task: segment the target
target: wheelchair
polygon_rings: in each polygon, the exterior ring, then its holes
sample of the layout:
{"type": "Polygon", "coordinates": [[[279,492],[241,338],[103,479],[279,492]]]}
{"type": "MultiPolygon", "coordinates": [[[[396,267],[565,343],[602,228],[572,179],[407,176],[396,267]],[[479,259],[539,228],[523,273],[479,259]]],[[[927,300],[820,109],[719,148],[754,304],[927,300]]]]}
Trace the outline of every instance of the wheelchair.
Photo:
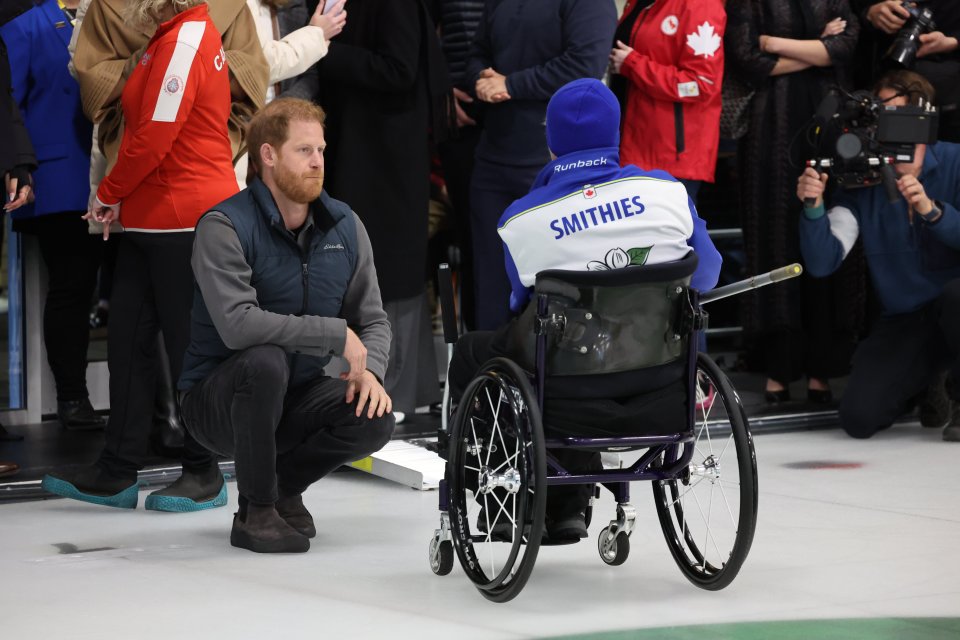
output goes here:
{"type": "MultiPolygon", "coordinates": [[[[721,590],[733,581],[749,553],[755,530],[758,505],[757,465],[748,421],[739,397],[727,377],[707,354],[696,352],[696,333],[706,327],[707,315],[700,305],[708,300],[689,286],[698,261],[692,252],[677,262],[597,272],[545,271],[537,275],[533,300],[510,329],[512,358],[497,357],[484,364],[466,388],[455,410],[451,409],[448,375],[437,447],[447,464],[439,495],[440,523],[429,544],[429,563],[434,574],[445,575],[452,571],[454,557],[482,595],[493,602],[508,602],[521,592],[532,572],[544,536],[547,487],[582,483],[611,490],[617,503],[616,514],[598,535],[598,553],[605,564],[616,566],[626,562],[637,515],[630,501],[630,482],[651,481],[658,519],[669,549],[680,570],[694,585],[709,590],[721,590]],[[625,384],[656,411],[641,411],[635,427],[624,429],[622,418],[616,429],[579,435],[568,427],[559,433],[543,420],[570,423],[569,410],[588,389],[610,389],[621,395],[625,384]],[[554,454],[565,449],[638,454],[630,468],[607,468],[589,472],[564,468],[554,454]]],[[[711,292],[715,299],[800,274],[798,264],[711,292]]],[[[452,286],[442,264],[440,284],[445,336],[450,356],[458,335],[452,313],[452,286]]],[[[573,418],[589,425],[590,415],[573,418]]],[[[588,526],[592,515],[592,498],[587,511],[588,526]]]]}

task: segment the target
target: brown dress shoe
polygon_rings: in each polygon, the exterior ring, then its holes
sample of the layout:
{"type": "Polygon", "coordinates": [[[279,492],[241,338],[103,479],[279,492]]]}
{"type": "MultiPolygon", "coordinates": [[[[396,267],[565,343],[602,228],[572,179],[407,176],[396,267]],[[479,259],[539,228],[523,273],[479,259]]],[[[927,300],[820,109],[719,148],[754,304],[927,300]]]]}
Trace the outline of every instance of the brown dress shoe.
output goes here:
{"type": "Polygon", "coordinates": [[[0,477],[6,477],[14,475],[19,472],[19,465],[15,463],[6,461],[0,461],[0,477]]]}

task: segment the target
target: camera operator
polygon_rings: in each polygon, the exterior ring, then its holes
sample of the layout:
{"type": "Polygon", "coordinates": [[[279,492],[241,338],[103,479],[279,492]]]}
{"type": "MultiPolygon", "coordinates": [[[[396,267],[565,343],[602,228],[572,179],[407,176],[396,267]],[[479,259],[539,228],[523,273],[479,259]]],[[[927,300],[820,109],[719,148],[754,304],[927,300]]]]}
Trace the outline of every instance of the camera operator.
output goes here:
{"type": "MultiPolygon", "coordinates": [[[[841,425],[850,436],[865,439],[892,425],[943,371],[948,369],[947,388],[954,414],[942,433],[945,441],[960,441],[960,324],[960,213],[960,145],[941,142],[929,145],[916,144],[914,162],[894,165],[900,197],[891,203],[882,185],[838,192],[826,216],[822,197],[829,178],[809,167],[798,180],[797,196],[806,203],[800,223],[800,245],[806,268],[814,277],[824,277],[837,270],[859,236],[862,240],[873,284],[883,308],[883,314],[875,323],[868,337],[856,348],[850,380],[840,404],[841,425]]],[[[882,77],[874,93],[889,106],[918,105],[933,98],[933,87],[922,77],[910,71],[897,71],[882,77]]]]}
{"type": "MultiPolygon", "coordinates": [[[[960,3],[955,0],[923,0],[909,3],[911,10],[930,9],[935,26],[929,33],[921,28],[916,53],[916,63],[911,68],[929,80],[936,92],[940,114],[940,140],[960,142],[960,37],[960,3]]],[[[885,67],[894,64],[885,55],[897,37],[905,37],[904,31],[916,26],[916,20],[902,0],[860,0],[853,3],[864,26],[859,54],[862,63],[858,68],[867,75],[857,78],[861,86],[869,86],[885,67]]]]}

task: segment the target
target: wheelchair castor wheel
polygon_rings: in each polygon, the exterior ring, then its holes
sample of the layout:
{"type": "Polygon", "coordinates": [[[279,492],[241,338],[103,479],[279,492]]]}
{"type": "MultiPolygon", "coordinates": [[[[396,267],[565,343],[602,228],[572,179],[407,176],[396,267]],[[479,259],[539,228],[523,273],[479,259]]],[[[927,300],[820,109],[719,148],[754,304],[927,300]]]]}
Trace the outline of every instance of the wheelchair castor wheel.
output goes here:
{"type": "Polygon", "coordinates": [[[444,576],[450,573],[452,569],[454,561],[454,555],[453,544],[448,540],[438,541],[436,537],[431,539],[429,546],[429,557],[430,567],[434,574],[440,576],[444,576]]]}
{"type": "Polygon", "coordinates": [[[629,535],[622,531],[615,533],[611,533],[611,527],[608,526],[603,529],[598,538],[598,549],[601,559],[607,564],[613,566],[618,566],[623,564],[627,559],[630,547],[629,540],[629,535]]]}

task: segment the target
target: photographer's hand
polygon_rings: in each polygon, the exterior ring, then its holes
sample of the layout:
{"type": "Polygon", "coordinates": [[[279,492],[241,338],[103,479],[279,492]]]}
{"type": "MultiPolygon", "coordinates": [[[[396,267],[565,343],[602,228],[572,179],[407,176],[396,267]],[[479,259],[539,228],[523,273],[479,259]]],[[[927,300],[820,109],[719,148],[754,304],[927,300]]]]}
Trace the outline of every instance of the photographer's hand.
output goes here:
{"type": "Polygon", "coordinates": [[[916,54],[918,58],[943,53],[949,53],[955,51],[958,47],[958,39],[955,37],[949,37],[939,30],[929,33],[919,35],[921,45],[916,54]]]}
{"type": "Polygon", "coordinates": [[[808,167],[798,179],[797,197],[804,202],[807,208],[815,209],[823,205],[823,195],[829,176],[825,173],[818,173],[815,169],[808,167]],[[807,206],[807,200],[814,200],[813,206],[807,206]]]}
{"type": "Polygon", "coordinates": [[[897,186],[901,194],[907,202],[909,207],[908,212],[909,220],[912,225],[914,211],[925,219],[933,210],[934,206],[933,201],[926,195],[924,187],[914,175],[910,174],[904,174],[897,181],[897,186]]]}
{"type": "Polygon", "coordinates": [[[910,17],[909,12],[904,8],[899,0],[884,0],[886,1],[875,4],[868,9],[866,16],[867,20],[877,29],[891,35],[897,33],[904,25],[910,17]]]}

